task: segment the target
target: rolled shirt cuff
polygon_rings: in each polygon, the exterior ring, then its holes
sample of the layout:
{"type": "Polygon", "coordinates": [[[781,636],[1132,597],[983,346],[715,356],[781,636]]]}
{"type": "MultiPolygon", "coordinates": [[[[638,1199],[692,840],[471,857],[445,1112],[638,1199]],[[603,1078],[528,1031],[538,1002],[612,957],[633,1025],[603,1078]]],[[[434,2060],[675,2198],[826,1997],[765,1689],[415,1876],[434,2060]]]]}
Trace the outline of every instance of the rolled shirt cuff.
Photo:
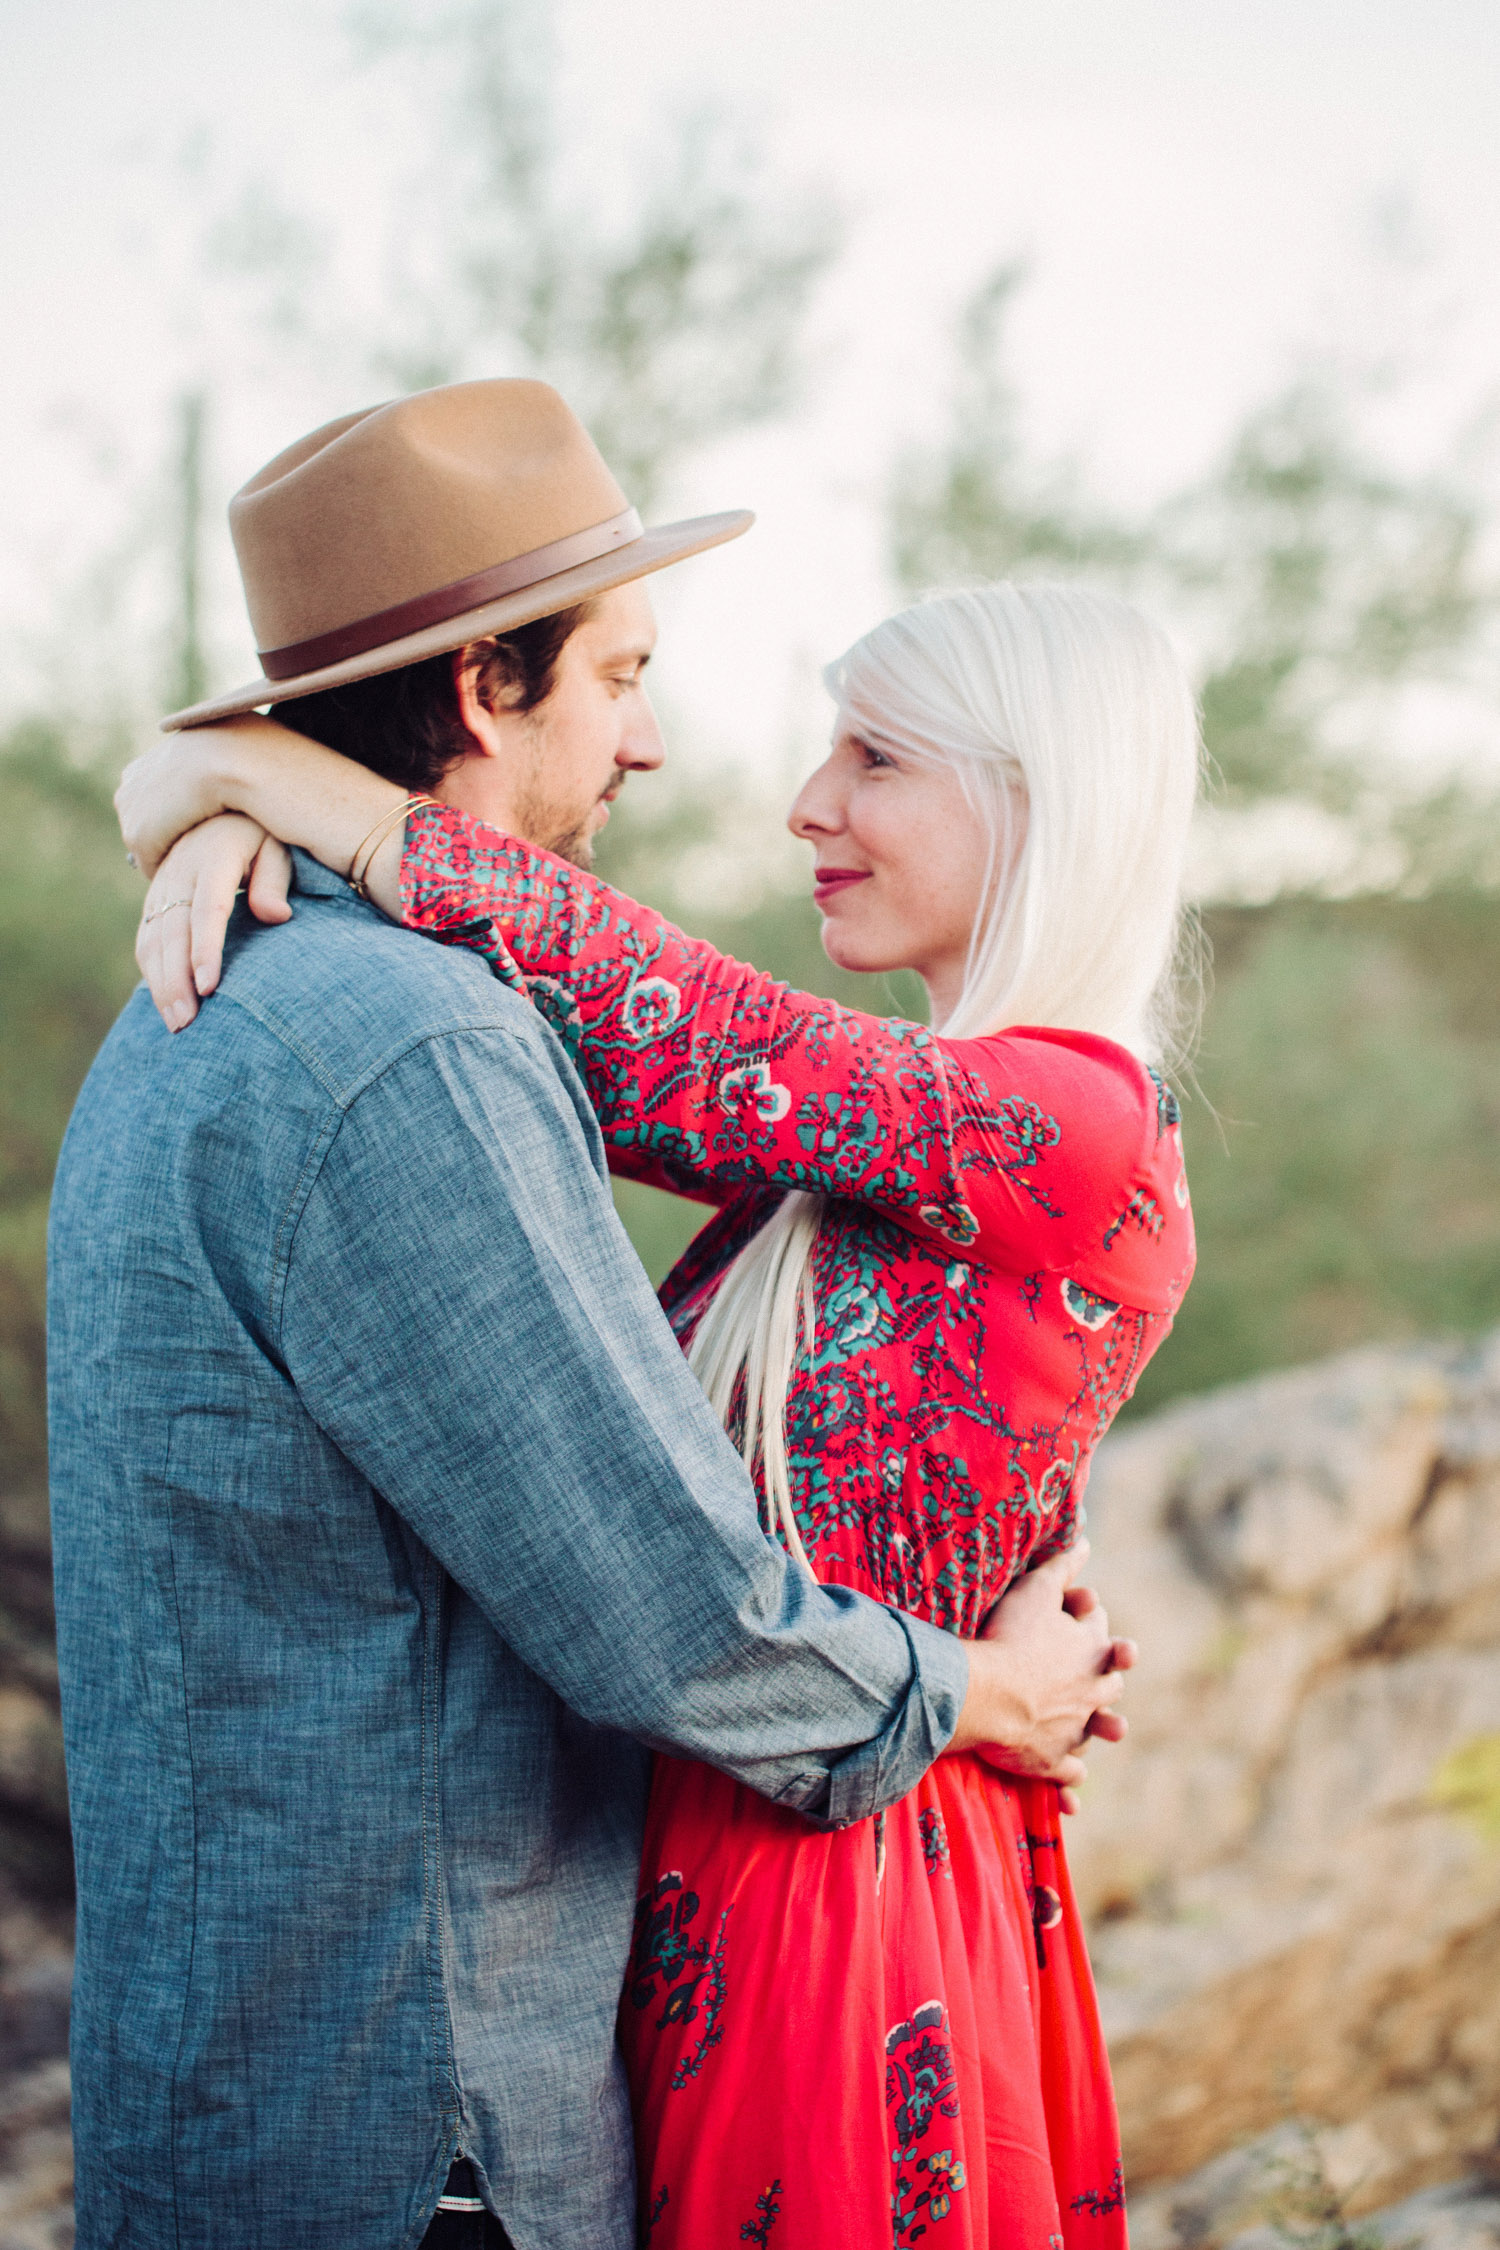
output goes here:
{"type": "Polygon", "coordinates": [[[969,1660],[964,1641],[918,1618],[890,1608],[887,1613],[905,1635],[911,1653],[912,1673],[909,1687],[884,1728],[829,1768],[803,1770],[774,1791],[775,1799],[820,1827],[841,1829],[872,1816],[906,1797],[952,1738],[969,1688],[969,1660]]]}
{"type": "Polygon", "coordinates": [[[969,1659],[964,1643],[954,1635],[894,1609],[890,1614],[905,1633],[912,1653],[913,1677],[911,1688],[884,1730],[834,1766],[830,1776],[828,1820],[831,1826],[843,1827],[868,1817],[905,1797],[946,1747],[956,1728],[969,1685],[969,1659]]]}

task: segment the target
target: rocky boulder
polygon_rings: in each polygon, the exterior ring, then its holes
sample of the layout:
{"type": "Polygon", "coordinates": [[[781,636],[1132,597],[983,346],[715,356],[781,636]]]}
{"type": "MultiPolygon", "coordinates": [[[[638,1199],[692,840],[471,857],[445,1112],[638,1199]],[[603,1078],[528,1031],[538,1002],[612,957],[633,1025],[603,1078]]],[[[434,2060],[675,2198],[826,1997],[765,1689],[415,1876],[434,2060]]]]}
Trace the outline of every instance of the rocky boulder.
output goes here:
{"type": "Polygon", "coordinates": [[[1139,1638],[1143,1655],[1129,1693],[1130,1741],[1098,1752],[1069,1849],[1093,1933],[1096,1968],[1115,2067],[1141,2239],[1223,2241],[1250,2224],[1243,2148],[1269,2149],[1295,2119],[1343,2211],[1373,2210],[1465,2178],[1478,2193],[1500,2161],[1500,1335],[1480,1347],[1373,1349],[1189,1402],[1112,1436],[1101,1449],[1088,1499],[1094,1577],[1118,1628],[1139,1638]],[[1234,2192],[1172,2198],[1172,2182],[1213,2180],[1229,2163],[1234,2192]]]}

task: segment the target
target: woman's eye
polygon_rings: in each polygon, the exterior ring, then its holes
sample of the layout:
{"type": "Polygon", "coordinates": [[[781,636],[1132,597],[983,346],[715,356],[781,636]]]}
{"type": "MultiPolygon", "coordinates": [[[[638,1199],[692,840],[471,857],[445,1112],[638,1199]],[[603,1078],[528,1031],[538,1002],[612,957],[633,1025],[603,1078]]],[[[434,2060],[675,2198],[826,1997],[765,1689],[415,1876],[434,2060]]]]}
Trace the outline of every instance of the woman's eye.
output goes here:
{"type": "Polygon", "coordinates": [[[883,753],[868,744],[860,744],[864,764],[867,770],[892,769],[893,761],[883,753]]]}

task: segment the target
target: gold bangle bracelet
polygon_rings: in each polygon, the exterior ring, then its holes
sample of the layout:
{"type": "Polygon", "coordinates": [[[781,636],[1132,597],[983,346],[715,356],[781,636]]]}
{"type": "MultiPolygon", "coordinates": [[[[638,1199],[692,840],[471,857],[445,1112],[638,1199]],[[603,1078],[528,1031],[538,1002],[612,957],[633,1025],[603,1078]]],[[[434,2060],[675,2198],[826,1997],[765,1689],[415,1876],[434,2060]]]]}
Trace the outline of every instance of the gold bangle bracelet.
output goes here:
{"type": "Polygon", "coordinates": [[[437,801],[428,795],[420,794],[409,797],[383,815],[370,830],[352,855],[347,880],[357,897],[368,898],[367,880],[375,855],[394,826],[415,810],[436,806],[437,801]]]}

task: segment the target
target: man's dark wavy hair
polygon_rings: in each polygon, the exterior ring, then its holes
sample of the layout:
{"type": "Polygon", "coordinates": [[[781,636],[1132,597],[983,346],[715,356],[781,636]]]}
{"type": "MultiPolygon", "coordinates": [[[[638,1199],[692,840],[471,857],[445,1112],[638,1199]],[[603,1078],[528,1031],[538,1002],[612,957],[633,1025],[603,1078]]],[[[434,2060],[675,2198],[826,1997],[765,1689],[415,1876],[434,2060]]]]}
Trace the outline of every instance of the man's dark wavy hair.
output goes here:
{"type": "MultiPolygon", "coordinates": [[[[469,749],[472,740],[461,718],[453,674],[453,655],[450,651],[391,672],[279,704],[274,715],[285,724],[356,761],[412,793],[432,790],[469,749]]],[[[485,652],[475,665],[480,696],[491,707],[529,714],[545,702],[555,686],[558,661],[569,638],[593,614],[593,604],[583,602],[478,643],[485,652]]]]}

